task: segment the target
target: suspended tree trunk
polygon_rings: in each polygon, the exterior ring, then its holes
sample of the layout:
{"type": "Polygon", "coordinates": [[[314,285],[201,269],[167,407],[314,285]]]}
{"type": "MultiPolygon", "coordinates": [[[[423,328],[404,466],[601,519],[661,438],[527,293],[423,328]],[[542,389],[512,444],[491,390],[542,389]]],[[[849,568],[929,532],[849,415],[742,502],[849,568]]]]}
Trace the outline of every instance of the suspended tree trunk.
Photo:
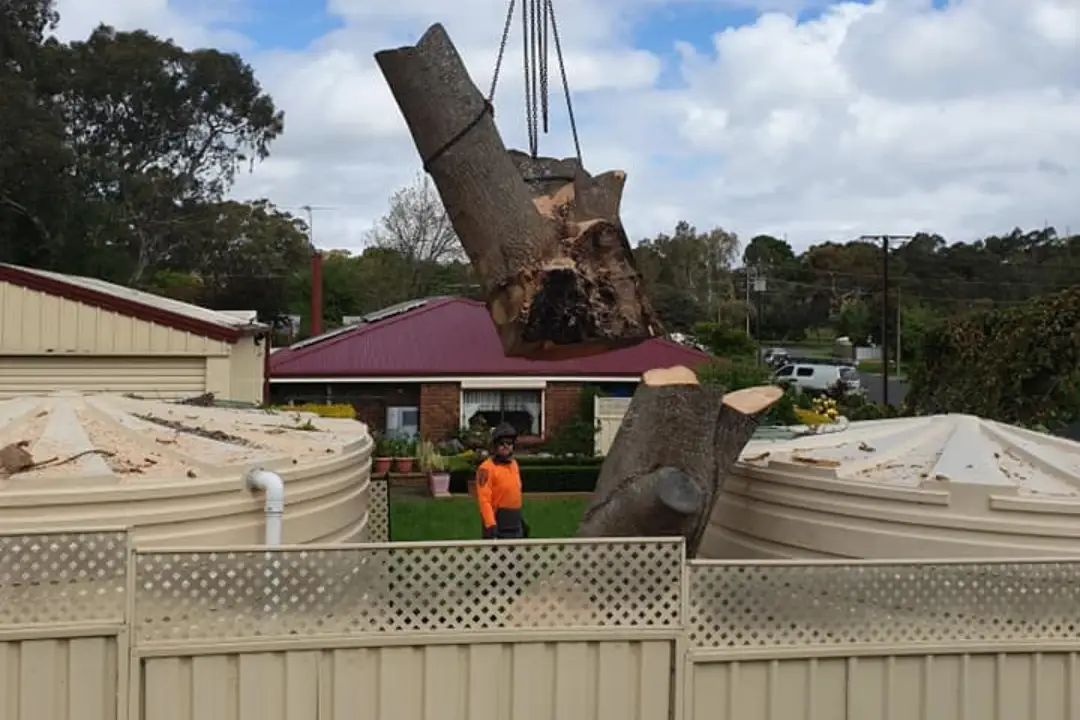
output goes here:
{"type": "Polygon", "coordinates": [[[633,398],[602,468],[590,506],[584,514],[578,533],[580,537],[685,536],[690,557],[696,554],[712,512],[719,490],[757,424],[757,418],[782,396],[782,389],[772,386],[756,387],[725,394],[718,388],[699,385],[695,372],[683,366],[647,372],[633,398]]]}
{"type": "Polygon", "coordinates": [[[490,313],[506,354],[541,359],[581,356],[638,343],[662,332],[659,323],[643,291],[643,283],[618,214],[625,174],[615,171],[592,178],[576,160],[558,160],[508,152],[495,126],[492,110],[471,79],[445,29],[438,23],[430,28],[416,45],[378,52],[375,56],[407,124],[418,151],[434,181],[455,230],[481,282],[490,313]]]}

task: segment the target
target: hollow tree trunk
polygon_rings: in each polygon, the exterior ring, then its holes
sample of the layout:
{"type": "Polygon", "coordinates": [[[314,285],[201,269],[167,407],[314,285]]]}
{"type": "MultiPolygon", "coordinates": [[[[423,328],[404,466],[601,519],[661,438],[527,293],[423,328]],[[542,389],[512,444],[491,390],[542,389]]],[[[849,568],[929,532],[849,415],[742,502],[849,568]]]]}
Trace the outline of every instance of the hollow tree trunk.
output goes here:
{"type": "Polygon", "coordinates": [[[718,388],[700,385],[692,370],[682,367],[649,371],[634,395],[600,473],[590,506],[585,512],[577,534],[582,537],[685,536],[689,555],[695,556],[713,509],[720,487],[757,425],[756,419],[779,399],[783,391],[773,386],[756,387],[725,394],[718,388]]]}
{"type": "Polygon", "coordinates": [[[581,356],[634,344],[661,333],[660,325],[643,291],[643,283],[618,214],[625,174],[615,171],[592,177],[574,160],[535,158],[506,150],[487,103],[476,87],[442,25],[429,28],[416,45],[378,52],[375,57],[406,121],[418,151],[432,177],[455,230],[481,282],[486,301],[506,354],[541,359],[581,356]]]}

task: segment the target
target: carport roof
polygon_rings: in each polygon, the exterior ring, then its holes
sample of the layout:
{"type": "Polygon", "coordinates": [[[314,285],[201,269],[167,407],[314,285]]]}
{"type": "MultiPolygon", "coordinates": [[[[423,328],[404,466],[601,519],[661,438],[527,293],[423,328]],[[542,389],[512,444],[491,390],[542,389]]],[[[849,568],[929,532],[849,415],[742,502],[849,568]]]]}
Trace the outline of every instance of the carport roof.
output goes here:
{"type": "Polygon", "coordinates": [[[220,341],[233,342],[243,336],[267,330],[266,326],[255,321],[252,313],[241,312],[235,313],[219,312],[191,304],[93,278],[58,273],[8,264],[0,263],[0,281],[31,290],[85,304],[137,319],[220,341]]]}

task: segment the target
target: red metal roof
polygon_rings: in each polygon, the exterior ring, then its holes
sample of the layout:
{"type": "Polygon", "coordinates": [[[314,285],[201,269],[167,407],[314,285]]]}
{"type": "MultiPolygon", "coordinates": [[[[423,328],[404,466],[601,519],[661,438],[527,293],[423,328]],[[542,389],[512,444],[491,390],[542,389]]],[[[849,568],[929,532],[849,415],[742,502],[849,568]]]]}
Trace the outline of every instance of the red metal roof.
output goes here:
{"type": "Polygon", "coordinates": [[[652,339],[631,347],[583,358],[554,361],[538,361],[505,356],[494,326],[483,303],[461,298],[438,298],[390,317],[375,321],[275,352],[271,357],[271,376],[276,378],[323,377],[356,377],[517,376],[568,377],[639,376],[649,369],[679,365],[694,367],[709,359],[707,354],[662,338],[652,339]]]}

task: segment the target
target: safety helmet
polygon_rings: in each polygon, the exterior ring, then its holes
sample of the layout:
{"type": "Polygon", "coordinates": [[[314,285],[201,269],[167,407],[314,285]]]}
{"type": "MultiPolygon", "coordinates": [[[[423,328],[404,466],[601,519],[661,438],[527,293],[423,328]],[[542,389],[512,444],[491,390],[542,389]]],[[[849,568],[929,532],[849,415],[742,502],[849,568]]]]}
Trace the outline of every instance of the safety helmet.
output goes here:
{"type": "Polygon", "coordinates": [[[508,440],[515,443],[517,439],[517,431],[508,423],[504,422],[497,426],[493,434],[493,443],[496,444],[503,440],[508,440]]]}

